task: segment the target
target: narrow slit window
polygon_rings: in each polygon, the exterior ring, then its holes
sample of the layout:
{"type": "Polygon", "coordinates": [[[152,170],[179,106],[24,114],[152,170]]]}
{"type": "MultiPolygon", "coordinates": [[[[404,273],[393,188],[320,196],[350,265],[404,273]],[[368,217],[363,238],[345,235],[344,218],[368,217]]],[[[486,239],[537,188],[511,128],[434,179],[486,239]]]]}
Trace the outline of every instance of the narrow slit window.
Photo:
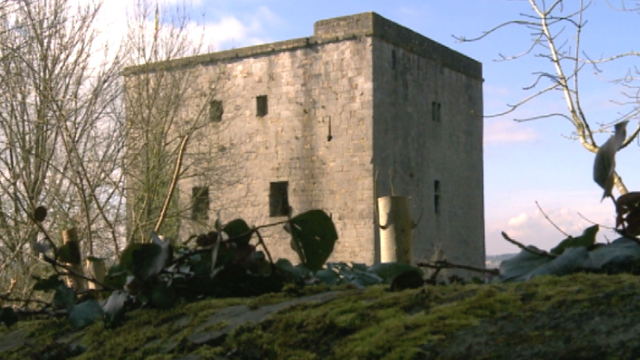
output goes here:
{"type": "Polygon", "coordinates": [[[440,212],[440,184],[439,180],[435,180],[434,183],[434,212],[437,214],[441,213],[440,212]]]}
{"type": "Polygon", "coordinates": [[[397,50],[393,49],[391,51],[391,67],[394,71],[396,68],[396,60],[397,62],[396,55],[396,51],[397,50]]]}
{"type": "Polygon", "coordinates": [[[266,95],[256,96],[256,114],[258,117],[262,117],[267,115],[268,113],[268,99],[266,95]]]}
{"type": "Polygon", "coordinates": [[[192,198],[191,219],[195,221],[205,221],[209,219],[208,215],[210,202],[209,193],[209,188],[206,186],[197,186],[192,188],[192,198]]]}
{"type": "Polygon", "coordinates": [[[212,100],[209,104],[209,120],[212,122],[221,122],[222,120],[223,110],[223,106],[222,101],[216,100],[212,100]]]}
{"type": "Polygon", "coordinates": [[[289,207],[288,196],[288,181],[282,181],[280,182],[270,182],[269,207],[269,216],[272,217],[287,216],[289,207]]]}
{"type": "Polygon", "coordinates": [[[441,122],[441,103],[437,102],[433,101],[435,102],[432,102],[432,121],[439,122],[441,122]]]}

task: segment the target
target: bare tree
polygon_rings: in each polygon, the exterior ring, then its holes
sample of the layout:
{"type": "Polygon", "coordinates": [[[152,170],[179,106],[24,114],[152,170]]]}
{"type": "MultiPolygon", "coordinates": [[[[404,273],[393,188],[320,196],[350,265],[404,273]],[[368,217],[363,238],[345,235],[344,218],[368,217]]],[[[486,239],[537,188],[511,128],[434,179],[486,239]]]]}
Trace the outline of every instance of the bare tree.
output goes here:
{"type": "Polygon", "coordinates": [[[224,124],[222,120],[223,110],[219,97],[222,91],[219,80],[224,74],[219,66],[212,65],[205,67],[191,63],[192,56],[201,54],[205,48],[201,39],[194,37],[193,23],[182,9],[174,8],[167,11],[142,0],[136,3],[134,21],[129,26],[127,41],[129,67],[125,69],[125,98],[127,117],[127,204],[129,237],[128,242],[149,240],[149,231],[155,230],[173,239],[180,237],[180,227],[185,221],[212,224],[207,214],[209,203],[207,199],[196,208],[203,214],[194,214],[193,202],[179,201],[179,198],[208,197],[210,187],[223,184],[226,171],[217,150],[216,138],[224,124]],[[187,188],[178,184],[190,179],[199,178],[197,187],[187,188]]]}
{"type": "MultiPolygon", "coordinates": [[[[523,52],[512,56],[501,55],[501,60],[513,60],[532,55],[548,61],[548,68],[535,72],[536,79],[531,85],[524,88],[533,93],[512,106],[508,105],[507,111],[491,116],[500,116],[508,114],[542,96],[561,91],[566,104],[566,111],[557,113],[542,113],[533,117],[514,120],[525,121],[555,117],[567,120],[575,127],[571,138],[578,139],[584,149],[596,153],[599,147],[594,138],[594,132],[606,131],[613,123],[629,120],[637,116],[640,111],[640,103],[636,94],[624,96],[632,96],[634,101],[625,103],[632,106],[621,116],[608,122],[596,124],[585,115],[580,97],[585,71],[591,70],[600,71],[599,65],[617,60],[624,57],[640,55],[634,52],[618,54],[608,58],[592,59],[582,48],[583,30],[587,23],[585,15],[591,5],[591,1],[537,0],[528,0],[530,12],[521,14],[519,19],[500,24],[475,38],[456,37],[461,41],[476,41],[484,38],[501,29],[512,26],[523,27],[532,31],[532,39],[523,52]]],[[[640,122],[637,127],[629,133],[622,143],[620,149],[626,147],[638,136],[640,129],[640,122]]],[[[628,192],[619,174],[614,173],[614,184],[622,195],[628,192]]],[[[629,82],[638,78],[626,77],[622,79],[630,89],[629,82]]],[[[625,6],[624,10],[634,10],[625,6]]]]}
{"type": "Polygon", "coordinates": [[[31,218],[35,208],[42,204],[50,210],[44,226],[53,235],[68,227],[78,227],[88,254],[106,256],[118,251],[118,238],[123,236],[118,224],[124,220],[121,165],[124,142],[122,118],[116,105],[122,91],[119,54],[109,55],[106,48],[97,46],[94,23],[100,7],[99,3],[75,7],[66,0],[6,0],[0,10],[0,118],[0,264],[1,270],[0,289],[12,279],[18,279],[20,285],[15,288],[25,290],[31,274],[38,264],[38,258],[30,249],[37,239],[37,228],[31,218]]]}
{"type": "MultiPolygon", "coordinates": [[[[183,7],[162,11],[145,0],[138,1],[130,18],[128,36],[112,50],[99,39],[96,22],[101,3],[73,7],[70,0],[0,0],[0,157],[0,288],[8,288],[12,280],[19,280],[12,287],[16,293],[30,291],[31,275],[47,273],[33,249],[40,231],[32,219],[34,208],[42,205],[50,210],[43,227],[59,243],[62,230],[76,226],[86,255],[113,257],[130,241],[145,241],[152,229],[176,238],[182,218],[191,218],[191,204],[179,204],[178,191],[170,191],[181,179],[203,177],[202,188],[221,182],[217,174],[224,174],[223,162],[216,159],[215,137],[219,134],[222,109],[214,99],[218,93],[217,80],[223,73],[210,66],[206,73],[179,58],[200,54],[203,42],[193,38],[193,26],[183,7]]],[[[207,223],[206,216],[193,219],[199,223],[207,223]]]]}

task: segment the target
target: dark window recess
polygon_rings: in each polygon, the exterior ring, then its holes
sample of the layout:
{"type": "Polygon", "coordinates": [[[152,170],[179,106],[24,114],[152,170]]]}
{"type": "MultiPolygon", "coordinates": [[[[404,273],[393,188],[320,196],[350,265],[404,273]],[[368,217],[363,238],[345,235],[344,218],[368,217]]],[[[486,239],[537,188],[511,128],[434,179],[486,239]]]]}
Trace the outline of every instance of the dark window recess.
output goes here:
{"type": "Polygon", "coordinates": [[[268,99],[266,95],[256,96],[256,115],[260,117],[266,116],[268,113],[268,99]]]}
{"type": "Polygon", "coordinates": [[[210,202],[209,195],[209,188],[205,186],[197,186],[192,188],[192,200],[191,219],[195,221],[201,221],[208,220],[209,218],[208,214],[210,202]]]}
{"type": "Polygon", "coordinates": [[[397,61],[396,57],[396,53],[395,49],[392,49],[391,54],[391,67],[394,71],[396,68],[396,61],[397,61]]]}
{"type": "Polygon", "coordinates": [[[216,100],[212,100],[209,104],[209,120],[212,122],[220,122],[222,121],[223,109],[222,101],[216,100]]]}
{"type": "Polygon", "coordinates": [[[432,102],[432,121],[441,122],[441,103],[437,102],[432,102]]]}
{"type": "Polygon", "coordinates": [[[434,212],[437,214],[441,213],[440,212],[440,184],[439,180],[435,180],[434,183],[434,212]]]}
{"type": "Polygon", "coordinates": [[[274,217],[283,216],[287,216],[289,207],[288,198],[288,184],[287,180],[282,182],[270,182],[269,207],[269,216],[274,217]]]}

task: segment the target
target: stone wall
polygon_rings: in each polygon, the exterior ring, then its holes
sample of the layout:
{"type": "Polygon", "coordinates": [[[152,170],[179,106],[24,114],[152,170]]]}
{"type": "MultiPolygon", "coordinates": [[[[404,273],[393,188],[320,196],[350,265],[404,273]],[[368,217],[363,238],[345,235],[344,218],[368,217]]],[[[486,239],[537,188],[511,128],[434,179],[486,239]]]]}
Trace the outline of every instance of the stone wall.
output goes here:
{"type": "MultiPolygon", "coordinates": [[[[237,183],[217,193],[211,193],[211,211],[208,224],[199,226],[189,221],[184,222],[182,236],[212,228],[216,210],[221,209],[224,222],[240,216],[253,225],[261,225],[283,220],[287,217],[269,217],[269,195],[271,182],[288,181],[288,199],[296,214],[312,209],[322,209],[333,216],[340,238],[331,259],[373,263],[372,203],[372,112],[371,38],[359,38],[346,41],[332,42],[227,61],[217,66],[223,74],[224,90],[219,96],[224,106],[223,122],[212,124],[208,131],[216,135],[220,151],[236,165],[229,168],[237,174],[237,183]],[[256,116],[257,96],[267,96],[268,115],[256,116]],[[224,131],[218,131],[217,127],[225,127],[224,131]]],[[[288,235],[278,226],[263,233],[272,255],[297,260],[290,247],[288,235]]],[[[207,179],[195,178],[180,182],[182,204],[190,201],[192,187],[204,185],[207,179]]],[[[199,146],[206,147],[212,136],[199,137],[199,146]]],[[[212,66],[203,65],[201,70],[205,75],[212,66]]]]}
{"type": "MultiPolygon", "coordinates": [[[[295,214],[312,209],[322,209],[331,214],[340,236],[331,261],[375,262],[379,259],[378,232],[375,222],[375,198],[390,193],[392,183],[396,193],[413,197],[415,221],[423,214],[414,234],[415,260],[428,260],[435,250],[441,250],[450,261],[478,266],[484,265],[482,170],[482,64],[373,13],[363,14],[320,21],[315,24],[314,36],[193,57],[126,69],[124,74],[130,77],[143,72],[186,71],[199,73],[201,92],[215,91],[214,96],[223,106],[222,122],[213,121],[195,137],[186,163],[193,173],[179,183],[180,204],[191,204],[193,187],[210,186],[208,220],[197,222],[185,219],[181,227],[181,238],[212,229],[218,209],[224,222],[241,216],[252,225],[262,225],[287,219],[282,216],[270,216],[271,183],[288,182],[288,200],[295,214]],[[208,166],[228,175],[220,178],[192,171],[208,166]],[[258,114],[257,98],[266,96],[268,114],[258,114]],[[439,104],[439,120],[431,120],[433,104],[439,104]],[[206,163],[207,159],[215,159],[215,164],[206,163]]],[[[263,234],[274,258],[285,257],[296,261],[286,233],[280,226],[263,230],[263,234]]]]}
{"type": "Polygon", "coordinates": [[[414,231],[413,251],[414,259],[421,261],[430,260],[438,250],[451,262],[484,267],[484,241],[482,139],[483,126],[482,83],[481,78],[471,77],[382,40],[373,39],[374,99],[374,162],[378,177],[377,188],[379,196],[389,195],[393,189],[396,195],[411,196],[413,219],[419,222],[414,231]]]}

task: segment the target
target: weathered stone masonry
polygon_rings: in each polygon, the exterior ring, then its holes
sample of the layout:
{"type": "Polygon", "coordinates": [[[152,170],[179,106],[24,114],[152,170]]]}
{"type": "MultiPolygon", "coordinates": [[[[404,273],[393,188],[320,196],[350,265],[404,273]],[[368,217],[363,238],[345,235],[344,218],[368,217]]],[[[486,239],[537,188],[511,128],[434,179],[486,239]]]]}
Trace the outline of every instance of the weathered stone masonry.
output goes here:
{"type": "MultiPolygon", "coordinates": [[[[374,13],[365,13],[316,22],[312,37],[225,51],[171,61],[171,71],[200,71],[203,79],[221,74],[218,98],[223,108],[222,122],[211,122],[209,131],[218,143],[219,152],[233,162],[238,182],[222,190],[210,193],[210,214],[220,209],[224,220],[240,217],[257,226],[287,218],[270,216],[270,200],[283,196],[276,191],[286,191],[288,201],[296,213],[319,207],[332,215],[340,237],[331,260],[375,263],[379,256],[378,235],[375,222],[375,198],[391,193],[411,196],[416,220],[423,214],[414,232],[414,255],[417,260],[428,259],[435,250],[440,249],[450,261],[483,267],[484,259],[482,134],[482,73],[481,64],[374,13]]],[[[279,228],[266,231],[266,240],[274,257],[295,258],[286,233],[279,228]]],[[[195,178],[180,182],[180,202],[189,204],[194,186],[202,186],[195,178]]],[[[181,230],[184,235],[204,228],[184,219],[181,230]]],[[[203,133],[195,146],[203,146],[214,138],[203,133]]],[[[167,64],[158,63],[153,71],[162,71],[167,64]]]]}

